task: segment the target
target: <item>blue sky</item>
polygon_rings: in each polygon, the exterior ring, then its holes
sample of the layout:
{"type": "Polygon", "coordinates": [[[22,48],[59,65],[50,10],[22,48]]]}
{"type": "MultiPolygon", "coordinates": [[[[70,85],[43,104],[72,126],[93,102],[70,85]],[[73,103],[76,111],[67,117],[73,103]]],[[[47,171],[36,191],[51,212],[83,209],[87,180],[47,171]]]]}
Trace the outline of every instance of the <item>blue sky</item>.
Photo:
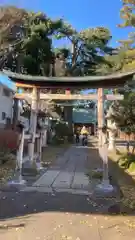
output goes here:
{"type": "Polygon", "coordinates": [[[117,28],[117,23],[118,25],[121,21],[119,15],[120,10],[121,6],[122,5],[120,0],[84,0],[29,0],[0,0],[0,5],[4,4],[17,5],[17,6],[26,8],[30,10],[37,11],[42,11],[44,12],[49,16],[53,18],[63,17],[69,22],[77,29],[80,30],[84,28],[100,26],[104,26],[109,28],[111,31],[113,38],[111,43],[113,46],[117,46],[117,45],[116,41],[120,39],[126,39],[128,35],[128,33],[130,29],[121,29],[117,28]]]}

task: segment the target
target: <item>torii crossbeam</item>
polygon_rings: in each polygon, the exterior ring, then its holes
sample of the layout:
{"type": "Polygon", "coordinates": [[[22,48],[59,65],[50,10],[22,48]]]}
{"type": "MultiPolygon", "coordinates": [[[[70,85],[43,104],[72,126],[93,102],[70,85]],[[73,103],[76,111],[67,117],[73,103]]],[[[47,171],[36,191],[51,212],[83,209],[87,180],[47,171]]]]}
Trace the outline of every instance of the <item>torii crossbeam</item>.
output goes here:
{"type": "MultiPolygon", "coordinates": [[[[98,94],[88,94],[84,95],[78,94],[44,94],[40,93],[40,100],[66,100],[70,101],[75,100],[98,100],[98,94]]],[[[117,100],[121,100],[123,99],[123,95],[117,94],[118,95],[108,94],[106,95],[104,95],[104,100],[112,100],[110,101],[117,100]]],[[[23,93],[16,93],[15,96],[15,98],[22,99],[31,98],[31,94],[23,93]]]]}

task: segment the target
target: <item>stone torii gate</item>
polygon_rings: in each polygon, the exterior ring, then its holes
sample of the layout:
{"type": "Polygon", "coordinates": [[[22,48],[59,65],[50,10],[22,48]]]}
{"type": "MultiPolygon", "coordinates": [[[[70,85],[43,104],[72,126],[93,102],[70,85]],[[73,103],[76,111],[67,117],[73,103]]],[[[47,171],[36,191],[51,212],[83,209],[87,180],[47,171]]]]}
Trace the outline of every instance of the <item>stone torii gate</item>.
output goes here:
{"type": "MultiPolygon", "coordinates": [[[[56,88],[71,89],[75,89],[82,88],[80,89],[93,88],[98,88],[98,92],[97,96],[89,96],[89,98],[86,97],[85,100],[91,98],[98,99],[98,120],[99,138],[99,142],[102,147],[104,142],[102,142],[103,136],[102,130],[104,122],[104,95],[103,88],[112,88],[118,86],[124,85],[128,81],[134,80],[133,79],[135,71],[104,76],[81,77],[62,77],[58,78],[54,77],[39,77],[14,73],[9,71],[4,71],[4,73],[8,75],[14,82],[18,82],[22,84],[27,84],[32,85],[33,90],[32,94],[31,109],[32,109],[31,114],[31,120],[30,133],[32,137],[30,144],[29,142],[29,147],[30,151],[29,154],[31,161],[33,158],[34,146],[36,131],[37,115],[38,105],[40,98],[40,88],[56,88]]],[[[108,161],[101,155],[103,162],[103,179],[102,184],[99,185],[99,188],[104,191],[112,191],[113,189],[109,182],[108,175],[108,161]]],[[[106,98],[109,100],[117,100],[122,99],[121,96],[113,96],[112,94],[111,99],[106,98]]],[[[72,96],[69,91],[68,97],[68,101],[69,100],[77,99],[77,96],[72,96]]],[[[60,99],[60,95],[59,95],[57,99],[60,99]]],[[[51,97],[52,100],[52,96],[46,96],[51,97]]],[[[64,96],[62,96],[63,101],[64,96]]],[[[56,95],[55,98],[56,100],[56,95]]],[[[67,100],[67,95],[66,98],[67,100]]]]}

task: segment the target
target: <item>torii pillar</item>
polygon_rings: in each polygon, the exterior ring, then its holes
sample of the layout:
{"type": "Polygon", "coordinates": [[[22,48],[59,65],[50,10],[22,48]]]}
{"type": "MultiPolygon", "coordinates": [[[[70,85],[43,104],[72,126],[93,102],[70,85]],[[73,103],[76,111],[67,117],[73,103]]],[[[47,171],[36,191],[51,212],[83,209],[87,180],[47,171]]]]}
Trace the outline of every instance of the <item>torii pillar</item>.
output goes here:
{"type": "Polygon", "coordinates": [[[98,88],[98,111],[97,115],[98,119],[98,137],[99,143],[98,141],[99,147],[102,146],[102,129],[104,125],[104,89],[102,88],[98,88]]]}
{"type": "Polygon", "coordinates": [[[31,163],[34,161],[34,152],[35,138],[36,132],[37,122],[38,106],[40,97],[39,94],[39,89],[38,91],[37,87],[33,87],[32,98],[31,110],[30,123],[30,127],[29,132],[31,135],[31,141],[29,143],[28,147],[29,155],[29,159],[31,163]]]}
{"type": "Polygon", "coordinates": [[[99,143],[98,141],[99,146],[98,147],[99,151],[99,155],[101,158],[103,162],[103,174],[102,183],[97,186],[96,190],[103,193],[110,193],[114,191],[114,189],[112,185],[111,185],[109,180],[108,163],[108,148],[106,138],[107,138],[106,134],[102,132],[102,129],[104,125],[104,118],[105,120],[104,111],[104,90],[103,88],[99,88],[98,91],[98,125],[99,143]]]}

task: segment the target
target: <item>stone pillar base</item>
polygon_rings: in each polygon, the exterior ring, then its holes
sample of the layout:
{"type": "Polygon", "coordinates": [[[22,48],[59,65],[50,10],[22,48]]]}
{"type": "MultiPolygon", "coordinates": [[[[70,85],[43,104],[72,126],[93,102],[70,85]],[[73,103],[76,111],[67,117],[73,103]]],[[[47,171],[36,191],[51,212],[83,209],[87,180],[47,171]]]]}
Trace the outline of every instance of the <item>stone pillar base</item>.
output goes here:
{"type": "Polygon", "coordinates": [[[37,170],[39,170],[39,171],[44,169],[44,168],[41,164],[41,162],[36,162],[37,170]]]}
{"type": "Polygon", "coordinates": [[[38,173],[38,171],[36,163],[32,163],[31,161],[28,161],[24,163],[22,169],[22,176],[36,176],[38,173]]]}
{"type": "Polygon", "coordinates": [[[102,183],[97,185],[96,188],[96,190],[102,191],[106,193],[109,193],[114,191],[114,187],[109,183],[109,180],[103,180],[103,182],[102,183]]]}
{"type": "Polygon", "coordinates": [[[97,185],[94,191],[94,195],[97,197],[102,197],[100,198],[104,197],[108,197],[112,198],[111,197],[115,198],[117,194],[117,189],[110,184],[108,180],[104,180],[102,183],[97,185]]]}
{"type": "Polygon", "coordinates": [[[12,185],[16,186],[23,185],[25,186],[26,185],[26,181],[22,179],[20,182],[20,180],[16,180],[10,181],[8,182],[8,186],[12,186],[10,185],[14,186],[12,185]]]}
{"type": "Polygon", "coordinates": [[[12,186],[17,187],[18,186],[19,187],[23,186],[21,187],[25,186],[27,182],[22,178],[24,177],[20,174],[18,177],[18,179],[12,180],[7,183],[8,186],[12,186]]]}

